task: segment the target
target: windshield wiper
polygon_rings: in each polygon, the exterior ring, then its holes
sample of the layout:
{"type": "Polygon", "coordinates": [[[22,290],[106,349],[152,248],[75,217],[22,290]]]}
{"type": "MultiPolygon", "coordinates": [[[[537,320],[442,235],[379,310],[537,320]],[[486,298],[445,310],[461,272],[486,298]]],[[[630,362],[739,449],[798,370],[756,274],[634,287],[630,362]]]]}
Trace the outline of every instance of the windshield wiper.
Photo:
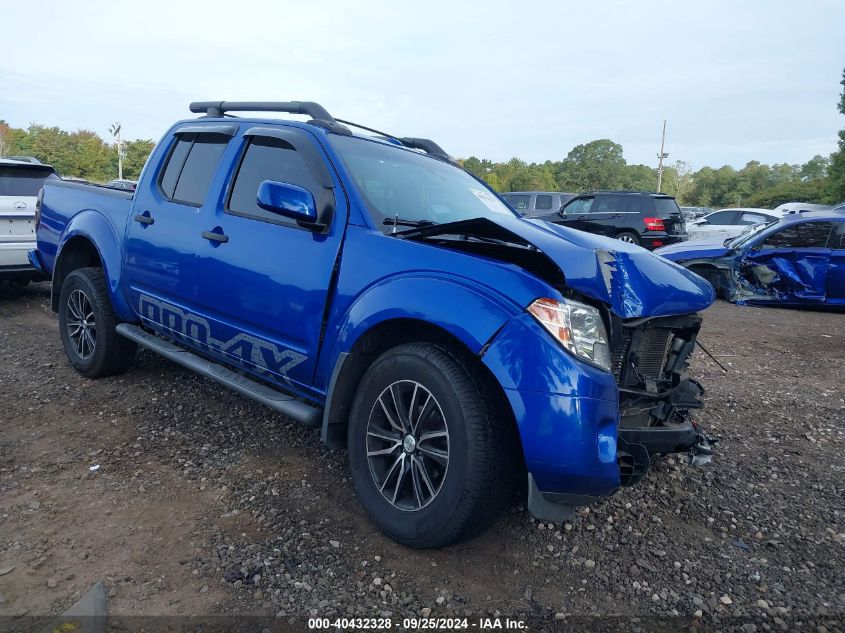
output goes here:
{"type": "Polygon", "coordinates": [[[384,225],[394,227],[392,233],[396,233],[397,226],[403,226],[416,228],[432,226],[438,223],[430,220],[414,220],[402,219],[397,215],[392,218],[385,218],[383,222],[384,225]]]}

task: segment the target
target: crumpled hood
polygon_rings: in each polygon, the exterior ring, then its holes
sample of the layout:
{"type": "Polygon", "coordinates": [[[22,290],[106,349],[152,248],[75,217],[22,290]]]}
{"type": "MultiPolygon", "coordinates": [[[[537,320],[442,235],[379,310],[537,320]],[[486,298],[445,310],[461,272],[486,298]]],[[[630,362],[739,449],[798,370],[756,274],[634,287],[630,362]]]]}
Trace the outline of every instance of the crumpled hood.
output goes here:
{"type": "Polygon", "coordinates": [[[612,312],[624,319],[694,313],[707,308],[715,299],[713,288],[707,281],[682,267],[659,257],[640,247],[609,238],[571,229],[542,221],[507,217],[503,215],[495,218],[496,223],[537,247],[559,266],[565,277],[567,286],[589,297],[607,304],[612,312]]]}
{"type": "Polygon", "coordinates": [[[718,237],[704,238],[697,240],[693,240],[672,244],[656,249],[653,253],[672,261],[682,261],[701,258],[706,259],[723,257],[729,253],[730,249],[724,246],[725,237],[718,237]]]}

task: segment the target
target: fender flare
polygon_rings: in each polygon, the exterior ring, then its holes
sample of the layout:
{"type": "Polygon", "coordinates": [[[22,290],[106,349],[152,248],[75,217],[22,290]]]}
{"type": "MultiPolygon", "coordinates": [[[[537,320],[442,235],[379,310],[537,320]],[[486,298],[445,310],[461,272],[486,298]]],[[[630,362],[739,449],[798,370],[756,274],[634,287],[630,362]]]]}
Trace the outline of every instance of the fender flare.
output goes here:
{"type": "Polygon", "coordinates": [[[115,313],[121,320],[134,321],[136,317],[120,291],[122,271],[122,251],[120,241],[110,221],[99,211],[92,209],[86,209],[75,215],[67,225],[60,240],[53,270],[53,294],[57,296],[61,292],[60,284],[55,284],[57,272],[62,272],[62,265],[67,245],[77,239],[84,239],[95,249],[102,265],[109,295],[115,313]]]}

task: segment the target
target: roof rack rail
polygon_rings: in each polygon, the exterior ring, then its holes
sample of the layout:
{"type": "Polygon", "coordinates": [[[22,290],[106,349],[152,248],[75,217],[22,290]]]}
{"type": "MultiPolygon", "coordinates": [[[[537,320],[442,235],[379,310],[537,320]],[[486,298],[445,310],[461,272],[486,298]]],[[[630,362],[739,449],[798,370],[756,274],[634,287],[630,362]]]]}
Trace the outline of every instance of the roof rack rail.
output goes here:
{"type": "Polygon", "coordinates": [[[423,151],[431,156],[453,164],[457,164],[438,144],[429,139],[406,137],[397,137],[372,128],[341,119],[336,119],[322,106],[315,102],[302,101],[280,102],[271,102],[247,101],[243,102],[227,101],[203,101],[190,103],[190,111],[196,113],[202,113],[211,118],[222,118],[229,112],[282,112],[307,115],[313,117],[308,123],[313,124],[334,132],[351,136],[351,132],[346,125],[363,129],[397,141],[406,147],[423,151]]]}
{"type": "Polygon", "coordinates": [[[306,115],[312,117],[310,123],[341,134],[350,135],[350,130],[335,120],[325,108],[316,102],[304,101],[274,102],[246,101],[242,102],[230,101],[202,101],[190,103],[190,111],[196,113],[205,113],[206,117],[217,118],[225,117],[227,112],[281,112],[306,115]]]}
{"type": "Polygon", "coordinates": [[[350,121],[341,119],[337,119],[338,122],[374,133],[388,139],[396,141],[409,148],[416,149],[424,151],[428,154],[454,164],[456,164],[448,154],[437,144],[433,141],[429,139],[406,137],[398,137],[388,133],[350,121]]]}

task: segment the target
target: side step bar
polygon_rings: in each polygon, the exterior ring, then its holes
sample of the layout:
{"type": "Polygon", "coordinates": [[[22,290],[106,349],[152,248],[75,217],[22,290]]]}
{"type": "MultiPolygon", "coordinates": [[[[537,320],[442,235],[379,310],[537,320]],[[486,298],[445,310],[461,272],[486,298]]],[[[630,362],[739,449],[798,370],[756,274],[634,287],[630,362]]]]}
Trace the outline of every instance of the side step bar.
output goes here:
{"type": "Polygon", "coordinates": [[[221,365],[205,359],[177,345],[152,334],[135,325],[125,323],[117,324],[116,330],[119,334],[156,353],[205,377],[215,381],[229,388],[309,427],[320,426],[322,413],[319,409],[283,392],[239,374],[221,365]]]}

